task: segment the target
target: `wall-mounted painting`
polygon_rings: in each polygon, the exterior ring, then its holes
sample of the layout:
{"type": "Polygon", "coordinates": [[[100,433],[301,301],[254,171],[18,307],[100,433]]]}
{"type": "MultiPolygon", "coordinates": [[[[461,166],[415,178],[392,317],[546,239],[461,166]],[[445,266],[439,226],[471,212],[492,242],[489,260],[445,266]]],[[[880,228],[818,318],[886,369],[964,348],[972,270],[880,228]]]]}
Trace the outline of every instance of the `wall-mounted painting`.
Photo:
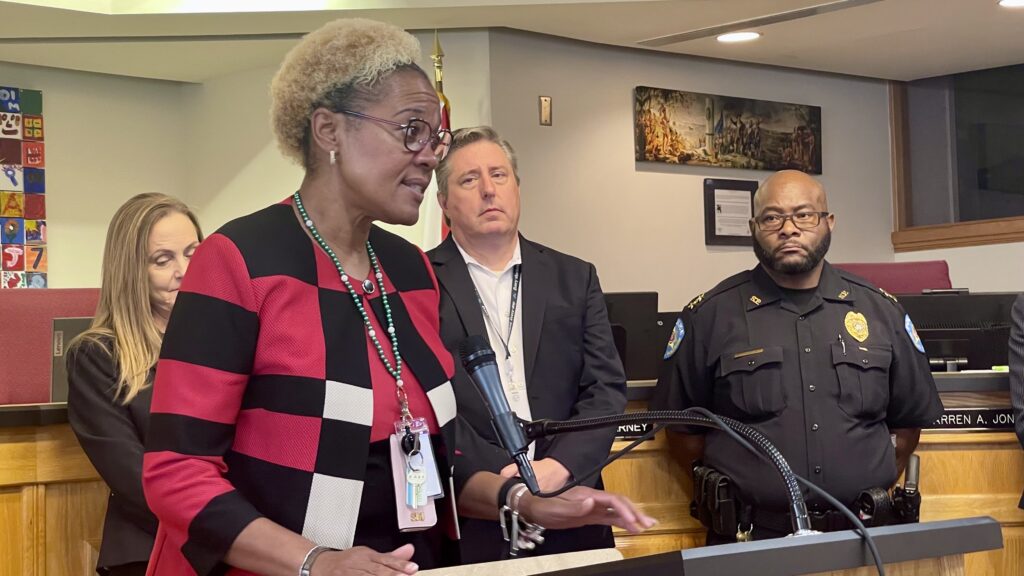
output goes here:
{"type": "Polygon", "coordinates": [[[45,189],[45,149],[42,92],[0,85],[0,289],[47,287],[47,281],[45,189]]]}
{"type": "Polygon", "coordinates": [[[822,174],[821,107],[776,102],[638,86],[635,90],[634,111],[635,160],[642,161],[761,170],[795,169],[814,174],[822,174]]]}

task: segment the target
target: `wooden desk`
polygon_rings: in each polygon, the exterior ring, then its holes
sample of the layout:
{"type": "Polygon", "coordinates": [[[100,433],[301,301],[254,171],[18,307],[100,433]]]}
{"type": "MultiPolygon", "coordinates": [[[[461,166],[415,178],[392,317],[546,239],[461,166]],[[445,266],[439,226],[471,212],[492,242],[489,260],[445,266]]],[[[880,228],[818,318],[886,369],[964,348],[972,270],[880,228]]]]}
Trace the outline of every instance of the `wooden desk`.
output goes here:
{"type": "MultiPolygon", "coordinates": [[[[0,575],[55,576],[85,576],[93,571],[108,491],[84,455],[67,424],[0,428],[0,575]]],[[[1017,508],[1024,482],[1024,455],[1013,433],[925,433],[918,451],[922,459],[921,489],[923,494],[922,521],[991,515],[1003,525],[1004,550],[967,555],[967,574],[1010,576],[1024,576],[1024,511],[1017,508]]],[[[636,537],[617,531],[617,547],[626,558],[704,545],[704,528],[689,515],[690,478],[670,456],[663,433],[607,468],[604,477],[607,489],[626,494],[660,522],[657,528],[636,537]]],[[[616,442],[614,449],[619,450],[626,442],[616,442]]]]}
{"type": "Polygon", "coordinates": [[[0,575],[51,576],[84,576],[95,573],[95,550],[100,540],[108,493],[108,489],[89,462],[67,424],[31,427],[0,427],[0,575]]]}
{"type": "MultiPolygon", "coordinates": [[[[917,452],[921,458],[922,520],[927,521],[989,515],[1001,523],[1004,540],[1003,550],[966,555],[966,574],[973,575],[1024,576],[1024,511],[1017,507],[1024,485],[1024,454],[1013,433],[956,432],[952,433],[924,432],[917,452]]],[[[603,480],[607,489],[628,495],[646,512],[659,520],[659,525],[644,534],[635,536],[618,530],[615,534],[617,547],[626,558],[704,545],[705,530],[688,512],[693,487],[690,477],[671,456],[663,432],[654,439],[644,444],[606,469],[603,480]]],[[[642,409],[643,402],[632,402],[630,409],[642,409]]],[[[612,450],[621,449],[628,442],[616,442],[612,450]]]]}

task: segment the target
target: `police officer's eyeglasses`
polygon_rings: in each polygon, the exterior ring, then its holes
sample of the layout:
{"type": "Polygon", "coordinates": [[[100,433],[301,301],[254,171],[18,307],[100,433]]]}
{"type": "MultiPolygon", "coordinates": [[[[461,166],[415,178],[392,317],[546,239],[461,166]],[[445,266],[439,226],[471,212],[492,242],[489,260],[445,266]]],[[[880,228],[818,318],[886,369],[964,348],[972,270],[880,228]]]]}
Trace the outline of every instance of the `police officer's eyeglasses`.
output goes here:
{"type": "Polygon", "coordinates": [[[809,230],[818,226],[822,217],[826,216],[830,213],[826,211],[810,212],[812,211],[802,211],[789,214],[765,214],[754,219],[760,231],[769,232],[779,231],[784,227],[786,220],[791,220],[796,228],[803,230],[809,230]]]}
{"type": "Polygon", "coordinates": [[[452,135],[450,131],[442,128],[435,132],[432,126],[426,121],[415,118],[404,124],[368,115],[363,113],[347,110],[340,110],[339,113],[374,121],[400,128],[405,131],[404,145],[409,152],[417,153],[429,146],[438,160],[442,159],[445,155],[452,142],[452,135]]]}

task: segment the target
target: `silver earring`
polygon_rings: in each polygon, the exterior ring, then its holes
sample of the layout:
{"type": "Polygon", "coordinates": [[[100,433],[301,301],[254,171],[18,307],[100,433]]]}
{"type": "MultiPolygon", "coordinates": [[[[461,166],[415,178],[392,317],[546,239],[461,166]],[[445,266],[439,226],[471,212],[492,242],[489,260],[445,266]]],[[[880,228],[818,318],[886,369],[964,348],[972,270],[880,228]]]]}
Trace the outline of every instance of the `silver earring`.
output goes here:
{"type": "Polygon", "coordinates": [[[330,163],[331,165],[335,165],[337,163],[336,152],[335,150],[331,150],[329,154],[330,154],[330,163]]]}

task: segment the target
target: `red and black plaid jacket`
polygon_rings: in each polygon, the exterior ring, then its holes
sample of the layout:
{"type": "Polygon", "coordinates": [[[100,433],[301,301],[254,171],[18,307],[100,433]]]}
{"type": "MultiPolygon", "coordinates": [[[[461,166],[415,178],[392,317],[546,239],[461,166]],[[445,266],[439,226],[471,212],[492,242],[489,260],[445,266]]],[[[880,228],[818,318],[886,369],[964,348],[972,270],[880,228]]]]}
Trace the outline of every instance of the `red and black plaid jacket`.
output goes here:
{"type": "MultiPolygon", "coordinates": [[[[266,517],[322,545],[345,549],[352,545],[361,497],[369,444],[383,434],[381,423],[397,412],[394,381],[377,355],[357,310],[329,257],[305,234],[288,200],[229,223],[205,240],[194,255],[169,322],[157,370],[144,466],[144,485],[148,503],[161,521],[148,574],[207,574],[225,570],[222,560],[241,530],[257,517],[266,517]]],[[[445,442],[448,464],[454,464],[455,399],[450,382],[454,364],[438,336],[438,285],[426,257],[417,247],[374,226],[369,236],[382,268],[414,413],[431,412],[445,442]]],[[[385,319],[379,291],[362,299],[380,335],[385,319]]],[[[458,476],[467,479],[468,465],[458,476]]],[[[386,337],[380,340],[390,354],[386,337]]]]}

